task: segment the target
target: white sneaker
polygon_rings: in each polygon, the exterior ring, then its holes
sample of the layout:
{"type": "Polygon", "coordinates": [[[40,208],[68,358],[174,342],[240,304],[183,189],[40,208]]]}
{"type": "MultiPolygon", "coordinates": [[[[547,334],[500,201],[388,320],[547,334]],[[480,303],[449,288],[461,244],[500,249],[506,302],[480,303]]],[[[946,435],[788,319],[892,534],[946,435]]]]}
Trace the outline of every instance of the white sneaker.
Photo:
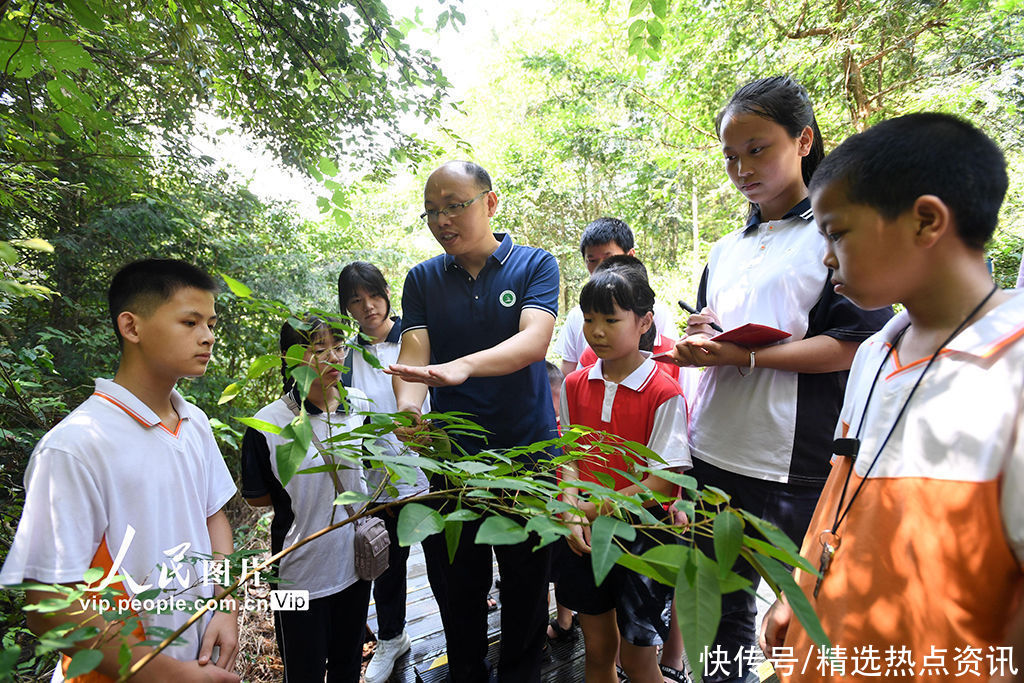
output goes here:
{"type": "Polygon", "coordinates": [[[411,641],[407,632],[403,631],[401,635],[395,638],[387,640],[379,640],[365,673],[365,683],[383,683],[388,680],[391,674],[396,660],[411,649],[411,641]]]}

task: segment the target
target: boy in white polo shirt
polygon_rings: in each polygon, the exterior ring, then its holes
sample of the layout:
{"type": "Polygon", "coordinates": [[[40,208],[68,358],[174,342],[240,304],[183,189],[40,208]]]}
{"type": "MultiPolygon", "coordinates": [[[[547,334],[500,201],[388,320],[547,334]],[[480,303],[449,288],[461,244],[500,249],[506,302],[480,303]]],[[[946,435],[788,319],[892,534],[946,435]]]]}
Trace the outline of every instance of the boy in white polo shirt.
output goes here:
{"type": "MultiPolygon", "coordinates": [[[[88,568],[103,567],[105,580],[118,575],[127,599],[154,588],[160,591],[156,598],[182,599],[189,607],[212,596],[216,586],[203,578],[203,563],[188,558],[215,558],[232,553],[232,532],[222,507],[235,493],[235,487],[215,441],[206,415],[173,390],[179,378],[201,376],[206,370],[214,340],[216,283],[207,274],[186,262],[151,258],[127,265],[114,276],[109,292],[110,311],[122,354],[114,380],[97,379],[94,393],[39,441],[25,473],[26,501],[16,535],[0,575],[0,586],[28,582],[73,584],[82,581],[88,568]]],[[[236,611],[209,613],[133,677],[138,681],[239,681],[233,672],[238,638],[236,611]]],[[[75,605],[53,613],[26,612],[27,625],[37,634],[70,622],[103,628],[105,621],[91,608],[75,605]]],[[[142,621],[128,641],[153,638],[154,627],[177,630],[192,614],[174,608],[167,613],[140,612],[126,602],[122,615],[138,614],[142,621]]],[[[116,679],[121,638],[115,636],[81,641],[66,649],[67,656],[83,648],[101,648],[103,659],[88,681],[116,679]]],[[[30,605],[54,597],[53,593],[29,589],[25,599],[30,605]]],[[[136,644],[130,649],[135,662],[153,648],[136,644]]],[[[52,679],[62,681],[69,661],[66,656],[52,679]]]]}
{"type": "Polygon", "coordinates": [[[820,577],[798,570],[796,575],[834,648],[835,660],[819,655],[785,603],[776,603],[763,622],[761,647],[800,661],[777,668],[781,679],[814,681],[913,676],[918,680],[942,681],[961,676],[975,657],[979,676],[1000,680],[1021,667],[1024,571],[1024,295],[998,290],[986,266],[984,247],[997,225],[999,207],[1008,186],[1004,157],[993,141],[969,124],[946,114],[914,114],[882,123],[845,141],[818,167],[808,188],[817,222],[829,244],[825,258],[836,291],[867,310],[902,302],[905,309],[859,348],[851,370],[834,446],[833,467],[803,542],[802,554],[820,571],[820,577]]]}

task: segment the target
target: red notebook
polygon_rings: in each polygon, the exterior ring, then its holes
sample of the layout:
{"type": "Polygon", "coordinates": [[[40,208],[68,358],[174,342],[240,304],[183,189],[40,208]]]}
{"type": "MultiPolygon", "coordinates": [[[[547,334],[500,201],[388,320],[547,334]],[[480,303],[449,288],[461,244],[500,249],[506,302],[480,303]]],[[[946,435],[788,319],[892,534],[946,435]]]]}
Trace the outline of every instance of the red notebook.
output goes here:
{"type": "Polygon", "coordinates": [[[720,334],[710,339],[717,342],[729,342],[749,348],[758,347],[774,343],[791,336],[790,333],[768,326],[752,323],[748,323],[720,334]]]}

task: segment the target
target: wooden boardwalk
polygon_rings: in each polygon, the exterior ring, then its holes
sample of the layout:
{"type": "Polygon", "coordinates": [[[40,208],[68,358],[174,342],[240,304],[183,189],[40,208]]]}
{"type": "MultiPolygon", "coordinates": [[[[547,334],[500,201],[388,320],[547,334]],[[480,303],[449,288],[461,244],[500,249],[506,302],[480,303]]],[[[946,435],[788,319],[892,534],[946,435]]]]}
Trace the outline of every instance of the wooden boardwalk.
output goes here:
{"type": "MultiPolygon", "coordinates": [[[[411,651],[399,659],[389,680],[393,683],[432,683],[443,681],[447,670],[445,664],[446,644],[437,606],[429,586],[421,546],[417,544],[411,548],[407,572],[407,630],[412,641],[411,651]]],[[[571,642],[549,645],[543,680],[552,683],[575,683],[583,680],[583,640],[581,633],[571,642]]],[[[499,591],[493,587],[490,596],[499,602],[498,610],[488,614],[489,651],[488,659],[496,665],[500,632],[500,606],[499,591]]],[[[368,622],[376,634],[377,628],[375,604],[371,601],[368,622]]],[[[497,567],[495,563],[493,573],[497,579],[497,567]]]]}
{"type": "MultiPolygon", "coordinates": [[[[412,547],[408,563],[407,586],[407,630],[412,641],[411,650],[398,660],[389,682],[394,683],[443,683],[446,675],[446,644],[437,606],[427,581],[425,564],[421,546],[417,544],[412,547]]],[[[575,639],[564,643],[550,643],[545,661],[542,679],[545,683],[579,683],[583,681],[583,636],[579,632],[575,639]]],[[[495,666],[497,662],[500,627],[500,606],[499,591],[493,587],[489,596],[499,601],[499,609],[488,614],[488,629],[489,641],[488,660],[495,666]]],[[[770,590],[763,581],[758,592],[762,600],[758,601],[758,626],[773,598],[770,590]]],[[[371,601],[368,621],[372,629],[377,633],[376,606],[371,601]]],[[[492,568],[494,579],[498,576],[496,562],[492,568]]]]}

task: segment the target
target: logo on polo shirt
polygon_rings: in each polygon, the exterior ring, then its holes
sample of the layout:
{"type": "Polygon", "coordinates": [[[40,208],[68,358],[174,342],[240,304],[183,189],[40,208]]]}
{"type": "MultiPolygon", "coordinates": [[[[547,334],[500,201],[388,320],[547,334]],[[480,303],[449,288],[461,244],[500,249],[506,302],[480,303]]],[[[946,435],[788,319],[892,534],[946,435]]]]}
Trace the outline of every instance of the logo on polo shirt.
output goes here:
{"type": "Polygon", "coordinates": [[[504,290],[499,296],[499,301],[503,307],[512,307],[515,303],[517,299],[516,294],[511,290],[504,290]]]}

